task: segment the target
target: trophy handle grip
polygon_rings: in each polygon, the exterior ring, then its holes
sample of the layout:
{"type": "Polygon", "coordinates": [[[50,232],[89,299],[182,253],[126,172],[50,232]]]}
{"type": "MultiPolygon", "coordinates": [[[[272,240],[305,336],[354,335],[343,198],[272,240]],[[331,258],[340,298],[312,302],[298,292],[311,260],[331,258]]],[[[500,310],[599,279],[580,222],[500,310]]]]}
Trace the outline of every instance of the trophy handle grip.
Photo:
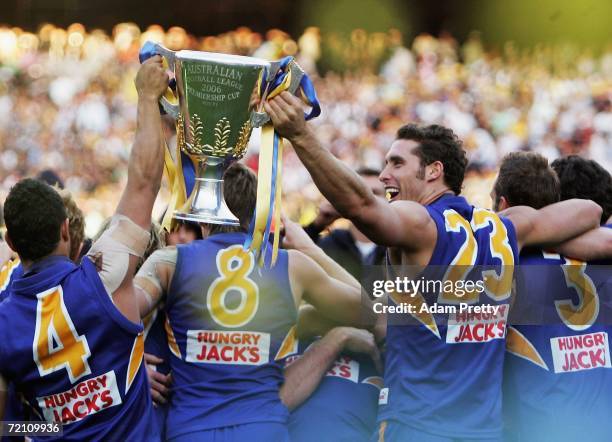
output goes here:
{"type": "MultiPolygon", "coordinates": [[[[141,63],[156,55],[160,55],[166,60],[168,67],[171,71],[175,72],[175,52],[166,48],[160,44],[149,41],[147,41],[140,50],[139,55],[139,59],[141,63]]],[[[174,96],[174,91],[176,87],[176,80],[171,78],[169,88],[164,95],[160,98],[160,105],[164,111],[175,119],[178,119],[180,109],[178,105],[171,102],[167,97],[170,96],[174,96]]]]}
{"type": "MultiPolygon", "coordinates": [[[[293,60],[291,60],[286,68],[291,72],[291,81],[287,88],[288,92],[295,95],[300,86],[303,77],[305,73],[301,67],[293,60]]],[[[264,112],[253,111],[251,115],[251,123],[253,127],[260,127],[271,120],[268,114],[264,112]]],[[[267,73],[267,78],[270,82],[278,72],[281,67],[281,61],[271,62],[269,70],[267,73]]]]}

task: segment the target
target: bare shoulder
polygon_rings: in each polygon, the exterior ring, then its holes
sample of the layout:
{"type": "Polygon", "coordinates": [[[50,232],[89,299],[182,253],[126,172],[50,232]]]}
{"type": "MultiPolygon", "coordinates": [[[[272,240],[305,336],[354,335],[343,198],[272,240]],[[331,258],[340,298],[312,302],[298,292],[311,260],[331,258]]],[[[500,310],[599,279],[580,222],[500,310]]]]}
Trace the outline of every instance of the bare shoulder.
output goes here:
{"type": "Polygon", "coordinates": [[[392,202],[390,206],[400,222],[399,228],[401,228],[404,239],[401,246],[410,250],[421,250],[429,247],[435,244],[437,237],[437,230],[435,222],[424,205],[416,202],[400,200],[392,202]]]}
{"type": "Polygon", "coordinates": [[[521,243],[523,239],[533,228],[534,222],[534,217],[537,216],[538,211],[532,207],[524,206],[512,206],[499,213],[499,216],[508,219],[514,227],[517,238],[521,243]]]}

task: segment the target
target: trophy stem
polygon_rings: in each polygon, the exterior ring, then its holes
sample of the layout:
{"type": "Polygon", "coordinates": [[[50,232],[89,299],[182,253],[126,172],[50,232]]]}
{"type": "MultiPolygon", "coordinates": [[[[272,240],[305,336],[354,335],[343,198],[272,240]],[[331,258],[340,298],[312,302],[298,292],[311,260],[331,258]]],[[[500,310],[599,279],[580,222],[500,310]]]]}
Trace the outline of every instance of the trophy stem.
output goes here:
{"type": "Polygon", "coordinates": [[[225,159],[212,157],[202,157],[198,162],[198,169],[196,175],[194,187],[186,206],[190,208],[188,212],[176,211],[174,214],[174,218],[186,221],[202,223],[232,225],[238,226],[239,222],[226,205],[223,192],[223,174],[226,168],[225,159]]]}

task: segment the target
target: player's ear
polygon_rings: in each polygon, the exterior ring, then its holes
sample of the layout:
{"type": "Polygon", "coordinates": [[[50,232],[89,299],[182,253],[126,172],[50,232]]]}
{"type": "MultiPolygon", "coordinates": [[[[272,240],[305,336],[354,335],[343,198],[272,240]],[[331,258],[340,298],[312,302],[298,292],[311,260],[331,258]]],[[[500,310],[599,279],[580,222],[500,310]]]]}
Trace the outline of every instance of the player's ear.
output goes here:
{"type": "Polygon", "coordinates": [[[509,204],[507,199],[503,196],[502,196],[499,198],[498,211],[502,211],[510,207],[510,204],[509,204]]]}
{"type": "Polygon", "coordinates": [[[66,218],[62,224],[60,229],[61,239],[64,241],[68,241],[70,240],[69,229],[69,218],[66,218]]]}
{"type": "Polygon", "coordinates": [[[441,161],[434,161],[434,162],[426,166],[426,180],[429,181],[433,181],[437,179],[441,176],[443,175],[443,165],[441,161]]]}

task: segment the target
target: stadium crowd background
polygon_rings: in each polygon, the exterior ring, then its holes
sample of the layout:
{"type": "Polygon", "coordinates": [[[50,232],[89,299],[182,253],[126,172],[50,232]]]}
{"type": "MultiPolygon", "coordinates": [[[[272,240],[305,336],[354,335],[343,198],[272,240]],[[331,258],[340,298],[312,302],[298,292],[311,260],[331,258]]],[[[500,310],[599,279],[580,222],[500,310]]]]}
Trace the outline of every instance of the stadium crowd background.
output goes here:
{"type": "MultiPolygon", "coordinates": [[[[542,45],[520,50],[510,42],[498,50],[487,49],[476,32],[461,44],[448,35],[437,37],[421,34],[406,46],[398,30],[372,34],[358,29],[349,34],[323,34],[316,28],[308,28],[296,40],[276,28],[262,35],[243,28],[216,36],[194,37],[178,26],[165,30],[156,24],[143,31],[133,24],[117,24],[111,35],[74,24],[63,30],[47,23],[34,34],[15,28],[0,28],[0,198],[4,200],[11,186],[20,179],[50,168],[58,173],[86,215],[87,234],[91,236],[116,205],[127,174],[127,160],[135,129],[136,93],[133,83],[138,65],[137,53],[144,40],[155,40],[174,50],[183,48],[248,55],[271,59],[293,54],[312,77],[323,109],[322,116],[313,122],[321,139],[335,155],[354,167],[365,166],[379,168],[398,127],[405,122],[438,123],[452,128],[463,140],[471,161],[464,193],[473,204],[490,207],[489,193],[499,159],[506,153],[519,150],[535,150],[552,160],[559,156],[576,153],[589,157],[612,170],[612,47],[596,53],[572,45],[542,45]]],[[[284,170],[285,207],[289,214],[305,223],[314,217],[321,196],[291,149],[287,149],[284,170]]],[[[256,169],[258,137],[254,132],[246,162],[256,169]]],[[[166,199],[163,193],[154,213],[161,215],[166,199]]],[[[167,140],[174,142],[172,122],[167,121],[167,140]]]]}

